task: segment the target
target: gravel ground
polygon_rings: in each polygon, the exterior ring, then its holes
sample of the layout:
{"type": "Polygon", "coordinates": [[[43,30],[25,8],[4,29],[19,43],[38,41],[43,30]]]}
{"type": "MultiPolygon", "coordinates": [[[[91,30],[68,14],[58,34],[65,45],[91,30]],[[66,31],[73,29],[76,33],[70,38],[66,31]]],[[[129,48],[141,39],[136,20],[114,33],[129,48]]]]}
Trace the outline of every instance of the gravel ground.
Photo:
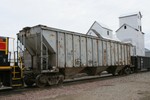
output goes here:
{"type": "Polygon", "coordinates": [[[35,91],[34,90],[30,91],[25,91],[20,93],[14,94],[9,94],[2,96],[0,96],[0,100],[150,100],[150,72],[147,72],[143,73],[133,74],[128,76],[111,79],[99,81],[96,81],[87,83],[77,84],[66,86],[59,87],[57,88],[39,89],[35,91]]]}

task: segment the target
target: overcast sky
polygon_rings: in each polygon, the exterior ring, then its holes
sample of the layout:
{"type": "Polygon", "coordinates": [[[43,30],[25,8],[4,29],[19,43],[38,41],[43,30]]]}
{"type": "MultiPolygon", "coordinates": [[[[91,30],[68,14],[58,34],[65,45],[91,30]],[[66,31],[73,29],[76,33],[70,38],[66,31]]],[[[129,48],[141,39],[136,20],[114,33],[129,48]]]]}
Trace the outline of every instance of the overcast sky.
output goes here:
{"type": "Polygon", "coordinates": [[[146,33],[145,36],[145,46],[150,49],[150,0],[0,0],[0,31],[0,35],[5,36],[16,37],[16,33],[18,33],[23,27],[30,26],[34,26],[38,24],[42,24],[48,26],[67,30],[74,31],[82,33],[86,33],[94,21],[97,21],[101,23],[105,24],[111,28],[114,32],[119,28],[119,22],[118,17],[123,14],[141,11],[141,12],[143,16],[142,20],[142,24],[143,32],[146,33]]]}

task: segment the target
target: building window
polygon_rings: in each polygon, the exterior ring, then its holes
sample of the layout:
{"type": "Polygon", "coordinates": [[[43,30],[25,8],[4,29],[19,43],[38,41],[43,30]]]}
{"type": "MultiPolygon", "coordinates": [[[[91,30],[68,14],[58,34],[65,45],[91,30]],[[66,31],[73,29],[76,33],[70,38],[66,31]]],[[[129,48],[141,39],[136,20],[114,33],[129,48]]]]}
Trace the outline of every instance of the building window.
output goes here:
{"type": "Polygon", "coordinates": [[[109,35],[109,31],[107,31],[107,35],[109,35]]]}
{"type": "Polygon", "coordinates": [[[125,29],[128,27],[124,26],[124,30],[125,29]]]}
{"type": "Polygon", "coordinates": [[[142,31],[142,27],[140,25],[140,31],[142,31]]]}

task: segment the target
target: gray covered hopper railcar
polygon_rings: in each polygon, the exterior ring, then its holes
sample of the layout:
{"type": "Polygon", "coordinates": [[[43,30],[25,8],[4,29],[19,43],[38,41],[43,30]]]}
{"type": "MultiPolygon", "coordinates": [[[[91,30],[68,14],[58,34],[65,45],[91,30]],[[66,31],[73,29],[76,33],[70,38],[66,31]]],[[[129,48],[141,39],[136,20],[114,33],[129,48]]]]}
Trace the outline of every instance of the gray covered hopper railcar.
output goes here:
{"type": "Polygon", "coordinates": [[[131,50],[132,46],[129,44],[127,44],[116,41],[105,39],[103,39],[96,37],[84,34],[53,28],[41,25],[36,26],[32,27],[27,27],[22,30],[17,34],[18,38],[18,44],[20,49],[21,47],[20,54],[21,52],[25,53],[26,51],[30,52],[22,55],[23,58],[24,56],[24,63],[26,68],[25,73],[25,82],[27,85],[31,85],[35,83],[40,87],[44,86],[48,83],[49,85],[56,84],[63,81],[63,79],[72,78],[79,76],[86,75],[95,75],[99,74],[103,71],[107,71],[110,73],[114,74],[120,72],[125,68],[131,66],[131,50]],[[26,60],[25,56],[27,56],[27,54],[30,54],[31,58],[31,64],[25,64],[26,60]]]}

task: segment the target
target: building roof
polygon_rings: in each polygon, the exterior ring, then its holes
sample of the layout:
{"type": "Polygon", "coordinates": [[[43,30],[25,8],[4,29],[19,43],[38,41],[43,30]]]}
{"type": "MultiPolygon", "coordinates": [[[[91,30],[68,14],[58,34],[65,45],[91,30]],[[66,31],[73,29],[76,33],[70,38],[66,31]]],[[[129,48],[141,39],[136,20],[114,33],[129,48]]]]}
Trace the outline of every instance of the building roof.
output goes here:
{"type": "Polygon", "coordinates": [[[132,16],[137,15],[139,14],[142,19],[142,15],[140,11],[138,12],[136,12],[124,14],[120,16],[119,17],[119,18],[128,17],[132,16]]]}
{"type": "Polygon", "coordinates": [[[145,47],[145,52],[150,52],[150,50],[146,48],[145,47]]]}
{"type": "Polygon", "coordinates": [[[102,23],[100,23],[96,21],[92,24],[91,28],[95,23],[96,23],[101,26],[101,27],[109,30],[112,31],[112,29],[111,29],[106,25],[102,23]]]}
{"type": "MultiPolygon", "coordinates": [[[[125,23],[126,24],[123,24],[120,28],[116,30],[116,32],[120,30],[122,27],[127,26],[128,26],[133,29],[137,31],[139,31],[139,30],[125,23]]],[[[144,33],[142,32],[142,34],[146,34],[144,33]]]]}
{"type": "MultiPolygon", "coordinates": [[[[112,31],[108,26],[102,23],[97,23],[104,28],[112,31]]],[[[95,20],[95,22],[96,22],[96,21],[95,20]]]]}
{"type": "Polygon", "coordinates": [[[116,30],[116,32],[120,30],[122,27],[127,26],[128,26],[137,31],[139,30],[125,23],[120,27],[120,28],[116,30]]]}

